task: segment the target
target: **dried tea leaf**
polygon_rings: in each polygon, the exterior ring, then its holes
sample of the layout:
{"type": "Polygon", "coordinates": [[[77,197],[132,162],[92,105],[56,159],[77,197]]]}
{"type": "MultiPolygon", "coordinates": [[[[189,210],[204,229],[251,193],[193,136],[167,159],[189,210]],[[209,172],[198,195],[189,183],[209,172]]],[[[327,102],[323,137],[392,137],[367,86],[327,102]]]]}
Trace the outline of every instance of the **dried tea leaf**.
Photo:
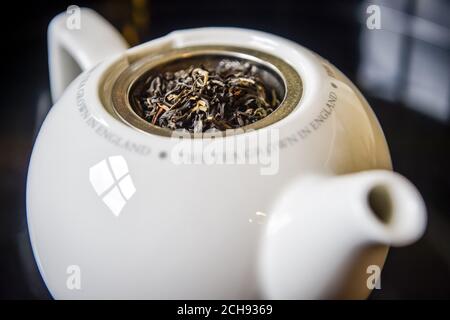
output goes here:
{"type": "Polygon", "coordinates": [[[270,114],[278,107],[280,100],[274,88],[266,88],[260,74],[258,67],[248,62],[244,62],[237,60],[221,59],[215,68],[208,69],[201,65],[193,66],[172,72],[168,71],[161,74],[152,75],[147,78],[139,92],[134,92],[131,100],[135,107],[137,114],[152,124],[173,130],[182,129],[195,133],[211,130],[223,130],[242,127],[262,119],[270,114]]]}

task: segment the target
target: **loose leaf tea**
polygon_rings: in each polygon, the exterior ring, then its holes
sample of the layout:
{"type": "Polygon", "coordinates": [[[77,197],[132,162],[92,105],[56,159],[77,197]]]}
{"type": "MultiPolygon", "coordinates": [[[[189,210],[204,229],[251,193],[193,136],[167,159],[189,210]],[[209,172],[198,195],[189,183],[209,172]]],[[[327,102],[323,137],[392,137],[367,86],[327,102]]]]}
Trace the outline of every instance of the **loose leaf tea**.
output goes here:
{"type": "Polygon", "coordinates": [[[154,73],[147,77],[139,88],[132,93],[131,100],[135,110],[140,116],[151,124],[170,129],[184,129],[194,133],[216,130],[234,129],[248,125],[264,118],[273,112],[280,103],[280,98],[274,88],[270,88],[264,84],[259,67],[247,61],[221,59],[214,67],[207,67],[203,64],[191,65],[187,68],[177,70],[154,73]]]}

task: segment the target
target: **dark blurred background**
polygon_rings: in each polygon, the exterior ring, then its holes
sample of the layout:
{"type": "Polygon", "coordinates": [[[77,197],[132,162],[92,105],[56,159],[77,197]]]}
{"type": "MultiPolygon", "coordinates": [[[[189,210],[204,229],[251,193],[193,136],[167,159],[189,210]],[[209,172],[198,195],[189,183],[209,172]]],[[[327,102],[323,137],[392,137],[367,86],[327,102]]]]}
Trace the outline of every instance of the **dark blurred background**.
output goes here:
{"type": "Polygon", "coordinates": [[[35,133],[50,105],[47,63],[46,30],[51,18],[73,4],[90,7],[96,10],[114,25],[132,45],[156,38],[176,29],[209,26],[232,26],[256,29],[283,36],[311,49],[332,62],[354,81],[368,99],[380,121],[389,143],[395,170],[412,180],[423,194],[429,213],[428,229],[423,239],[409,247],[391,250],[382,274],[381,289],[373,292],[370,299],[437,298],[450,298],[450,132],[449,80],[450,18],[450,1],[443,0],[343,1],[309,1],[287,0],[266,1],[134,0],[122,1],[65,1],[13,2],[2,9],[2,60],[0,103],[0,299],[44,299],[51,298],[43,283],[33,259],[26,228],[25,193],[26,173],[35,133]],[[370,30],[365,23],[369,15],[366,10],[370,4],[378,5],[381,13],[381,29],[370,30]]]}

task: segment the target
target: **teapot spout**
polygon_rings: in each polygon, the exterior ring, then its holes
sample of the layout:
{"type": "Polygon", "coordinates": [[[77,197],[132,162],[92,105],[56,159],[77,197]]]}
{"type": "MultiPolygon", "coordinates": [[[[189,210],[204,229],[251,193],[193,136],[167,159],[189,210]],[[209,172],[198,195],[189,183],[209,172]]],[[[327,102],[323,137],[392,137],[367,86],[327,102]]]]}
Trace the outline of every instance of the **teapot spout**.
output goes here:
{"type": "MultiPolygon", "coordinates": [[[[426,225],[426,210],[422,197],[415,187],[405,178],[398,174],[383,169],[333,177],[315,176],[303,177],[288,187],[275,202],[263,236],[260,254],[260,278],[265,298],[278,299],[312,299],[329,297],[332,292],[334,297],[338,287],[350,269],[355,270],[356,256],[363,254],[365,250],[378,245],[401,246],[411,244],[422,236],[426,225]]],[[[366,282],[362,280],[361,286],[367,286],[366,282]]],[[[360,266],[360,270],[365,269],[369,266],[360,266]]],[[[379,263],[383,265],[384,255],[379,263]]]]}

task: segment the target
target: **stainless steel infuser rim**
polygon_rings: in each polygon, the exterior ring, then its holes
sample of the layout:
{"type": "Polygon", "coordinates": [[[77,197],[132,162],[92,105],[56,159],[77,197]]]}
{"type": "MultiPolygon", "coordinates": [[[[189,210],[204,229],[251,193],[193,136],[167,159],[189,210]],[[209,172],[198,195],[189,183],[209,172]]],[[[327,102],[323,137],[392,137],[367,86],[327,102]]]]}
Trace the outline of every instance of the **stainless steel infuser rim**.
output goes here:
{"type": "MultiPolygon", "coordinates": [[[[286,62],[279,58],[267,53],[252,49],[229,46],[192,46],[190,47],[178,48],[150,54],[146,57],[142,58],[131,64],[121,73],[113,85],[111,98],[112,108],[118,118],[130,126],[143,132],[163,136],[169,137],[173,134],[173,130],[153,125],[142,118],[134,111],[129,99],[130,91],[135,83],[146,73],[153,68],[165,65],[175,61],[196,57],[216,55],[246,60],[263,66],[283,81],[284,96],[282,101],[278,107],[268,116],[258,121],[240,128],[235,132],[240,133],[266,127],[282,119],[291,113],[297,106],[301,98],[303,90],[303,86],[301,78],[295,69],[286,62]]],[[[203,138],[209,135],[204,133],[203,138]]]]}

